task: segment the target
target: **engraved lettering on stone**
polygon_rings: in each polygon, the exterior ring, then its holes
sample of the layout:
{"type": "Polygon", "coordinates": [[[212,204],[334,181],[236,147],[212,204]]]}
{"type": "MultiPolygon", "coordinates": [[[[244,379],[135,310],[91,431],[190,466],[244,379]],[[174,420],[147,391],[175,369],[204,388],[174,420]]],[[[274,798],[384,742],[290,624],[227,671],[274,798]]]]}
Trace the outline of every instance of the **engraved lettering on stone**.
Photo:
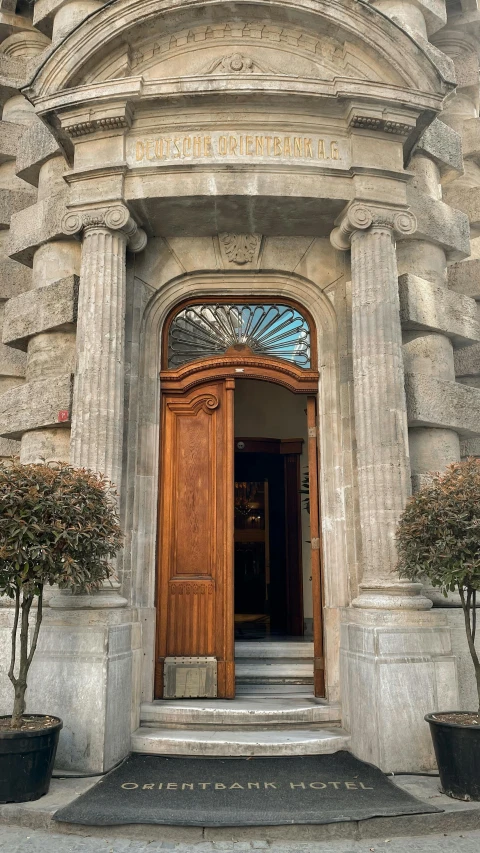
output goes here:
{"type": "Polygon", "coordinates": [[[252,261],[259,243],[260,238],[256,235],[250,234],[232,234],[224,233],[219,236],[224,248],[229,261],[238,265],[242,265],[252,261]]]}

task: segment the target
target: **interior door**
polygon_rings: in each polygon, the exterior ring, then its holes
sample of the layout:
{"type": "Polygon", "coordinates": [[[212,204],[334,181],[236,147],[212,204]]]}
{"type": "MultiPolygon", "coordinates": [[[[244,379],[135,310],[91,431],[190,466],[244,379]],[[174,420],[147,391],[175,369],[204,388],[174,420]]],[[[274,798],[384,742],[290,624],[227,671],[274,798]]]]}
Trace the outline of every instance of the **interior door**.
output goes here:
{"type": "Polygon", "coordinates": [[[163,663],[166,656],[216,657],[217,661],[217,697],[232,698],[235,694],[233,571],[234,430],[233,413],[234,379],[205,382],[181,393],[171,388],[162,395],[162,412],[161,493],[159,513],[159,566],[156,676],[155,680],[156,696],[163,696],[163,663]]]}

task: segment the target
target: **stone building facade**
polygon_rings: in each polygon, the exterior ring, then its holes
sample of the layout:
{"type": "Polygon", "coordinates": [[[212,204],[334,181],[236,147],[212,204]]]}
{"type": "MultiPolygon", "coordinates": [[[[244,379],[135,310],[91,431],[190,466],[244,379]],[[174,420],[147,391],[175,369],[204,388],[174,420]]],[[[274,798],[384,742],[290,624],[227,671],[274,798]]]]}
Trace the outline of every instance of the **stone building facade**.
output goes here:
{"type": "MultiPolygon", "coordinates": [[[[234,725],[247,722],[248,699],[232,701],[233,663],[232,562],[223,560],[231,545],[232,441],[244,450],[247,438],[300,442],[309,464],[310,537],[303,532],[303,587],[303,623],[313,632],[316,702],[290,678],[288,699],[255,702],[264,751],[317,752],[344,747],[390,771],[431,769],[434,761],[423,715],[433,709],[467,707],[473,699],[459,608],[418,585],[400,581],[395,570],[394,528],[409,494],[434,470],[479,451],[480,417],[480,244],[479,11],[476,0],[248,0],[201,3],[187,0],[0,0],[0,83],[3,111],[0,132],[0,306],[3,341],[0,345],[0,454],[32,462],[45,457],[106,472],[118,489],[126,545],[116,564],[117,580],[92,596],[71,596],[52,589],[29,691],[29,709],[60,714],[64,720],[59,766],[94,772],[111,767],[132,748],[162,753],[242,754],[255,749],[234,725]],[[298,350],[254,349],[235,339],[245,305],[296,311],[308,328],[312,358],[299,367],[298,350]],[[192,424],[198,413],[215,433],[215,467],[197,474],[196,489],[211,475],[202,500],[210,509],[194,531],[183,489],[185,449],[171,423],[187,410],[192,424]],[[218,306],[227,306],[235,320],[231,345],[171,364],[168,337],[178,315],[187,329],[188,306],[218,330],[218,306]],[[152,700],[162,694],[162,667],[178,666],[187,656],[198,695],[202,678],[217,678],[217,698],[186,703],[152,700]],[[223,651],[215,652],[217,639],[170,642],[162,630],[180,635],[190,618],[208,623],[210,598],[223,651]],[[207,579],[195,565],[196,536],[204,535],[217,562],[207,579]],[[304,434],[286,426],[295,406],[280,393],[308,402],[304,434]],[[227,412],[236,374],[240,374],[237,429],[227,412]],[[176,592],[165,605],[159,562],[169,560],[173,554],[165,589],[176,592]],[[185,542],[190,574],[173,576],[185,542]],[[278,723],[293,724],[296,737],[280,738],[278,723]],[[171,505],[184,536],[171,534],[171,505]],[[313,530],[317,501],[321,528],[313,530]],[[221,528],[224,550],[213,542],[221,528]]],[[[2,713],[8,710],[9,686],[1,673],[2,713]]],[[[12,619],[7,603],[0,612],[3,637],[12,619]]],[[[286,645],[276,648],[288,672],[286,645]]],[[[192,466],[206,447],[203,432],[192,466]]]]}

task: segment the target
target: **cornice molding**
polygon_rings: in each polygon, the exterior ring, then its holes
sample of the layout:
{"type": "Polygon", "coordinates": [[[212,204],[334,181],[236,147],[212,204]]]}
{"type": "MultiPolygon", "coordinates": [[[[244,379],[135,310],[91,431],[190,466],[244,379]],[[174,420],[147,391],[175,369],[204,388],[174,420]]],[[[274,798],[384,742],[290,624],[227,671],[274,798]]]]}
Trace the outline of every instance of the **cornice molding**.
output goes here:
{"type": "Polygon", "coordinates": [[[331,232],[330,239],[332,244],[337,250],[346,251],[350,248],[350,243],[354,234],[359,231],[365,232],[372,228],[385,228],[391,230],[395,237],[406,237],[412,235],[417,227],[416,217],[406,208],[381,206],[374,203],[359,201],[353,201],[337,221],[337,227],[331,232]]]}
{"type": "Polygon", "coordinates": [[[147,237],[144,231],[137,224],[124,204],[119,202],[106,207],[90,208],[78,208],[71,210],[62,218],[62,230],[66,235],[71,236],[86,230],[97,228],[103,228],[113,231],[120,231],[126,236],[129,250],[134,253],[138,253],[146,247],[147,237]]]}

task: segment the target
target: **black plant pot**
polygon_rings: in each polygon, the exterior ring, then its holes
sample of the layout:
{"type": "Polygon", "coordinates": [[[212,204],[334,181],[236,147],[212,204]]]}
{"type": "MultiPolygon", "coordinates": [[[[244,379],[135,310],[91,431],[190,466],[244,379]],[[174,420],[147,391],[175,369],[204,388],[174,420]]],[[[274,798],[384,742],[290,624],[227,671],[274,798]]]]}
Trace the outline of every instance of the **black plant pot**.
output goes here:
{"type": "MultiPolygon", "coordinates": [[[[63,723],[59,718],[53,717],[55,724],[48,728],[29,731],[0,730],[0,803],[29,801],[38,799],[48,792],[60,733],[63,723]]],[[[29,718],[45,719],[43,715],[29,715],[29,718]]],[[[9,719],[5,716],[0,719],[9,719]]]]}
{"type": "Polygon", "coordinates": [[[456,799],[480,801],[480,725],[465,726],[454,722],[445,722],[437,719],[438,714],[460,715],[466,712],[440,712],[426,715],[425,719],[429,724],[440,776],[441,790],[446,794],[456,799]]]}

